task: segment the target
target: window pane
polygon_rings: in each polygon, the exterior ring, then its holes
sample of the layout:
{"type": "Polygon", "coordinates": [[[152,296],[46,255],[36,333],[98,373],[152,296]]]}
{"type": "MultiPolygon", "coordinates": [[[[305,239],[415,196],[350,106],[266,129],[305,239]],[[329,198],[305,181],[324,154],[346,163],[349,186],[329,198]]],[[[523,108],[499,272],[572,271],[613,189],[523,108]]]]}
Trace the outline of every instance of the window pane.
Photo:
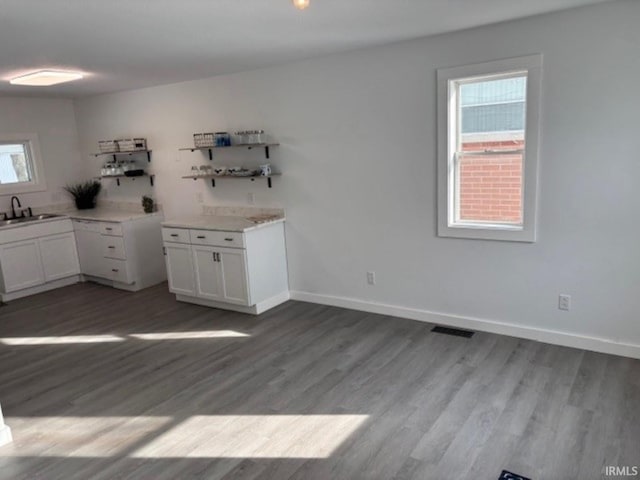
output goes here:
{"type": "Polygon", "coordinates": [[[517,225],[522,224],[522,174],[523,156],[521,152],[517,154],[475,155],[465,155],[461,156],[458,163],[459,185],[459,221],[475,223],[481,222],[502,223],[517,225]]]}
{"type": "Polygon", "coordinates": [[[458,136],[458,149],[456,161],[456,221],[463,223],[485,223],[521,225],[523,220],[522,188],[525,139],[524,135],[526,112],[526,76],[513,78],[493,79],[459,84],[460,118],[458,136]]]}
{"type": "Polygon", "coordinates": [[[30,166],[28,153],[25,144],[0,144],[0,184],[11,184],[29,182],[33,180],[30,166]]]}

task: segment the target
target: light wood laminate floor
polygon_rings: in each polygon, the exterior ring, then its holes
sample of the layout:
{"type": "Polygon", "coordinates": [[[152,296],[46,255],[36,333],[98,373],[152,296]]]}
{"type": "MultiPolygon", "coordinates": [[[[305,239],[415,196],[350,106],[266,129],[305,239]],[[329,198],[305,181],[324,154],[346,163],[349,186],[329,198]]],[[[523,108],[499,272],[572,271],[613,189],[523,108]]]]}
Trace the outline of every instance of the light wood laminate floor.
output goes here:
{"type": "Polygon", "coordinates": [[[640,361],[483,333],[467,339],[432,333],[430,324],[292,301],[257,317],[178,303],[163,285],[132,294],[92,284],[80,284],[0,306],[0,402],[16,441],[0,449],[0,478],[5,479],[366,479],[496,479],[504,468],[537,480],[600,479],[605,465],[640,466],[640,361]]]}

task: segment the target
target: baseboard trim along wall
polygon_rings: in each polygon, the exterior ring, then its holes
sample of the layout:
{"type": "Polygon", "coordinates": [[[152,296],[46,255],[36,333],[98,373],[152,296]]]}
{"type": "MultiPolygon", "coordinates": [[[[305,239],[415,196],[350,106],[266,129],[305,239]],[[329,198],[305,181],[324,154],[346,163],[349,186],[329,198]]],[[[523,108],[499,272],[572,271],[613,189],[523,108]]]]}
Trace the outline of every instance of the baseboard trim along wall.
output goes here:
{"type": "Polygon", "coordinates": [[[290,291],[291,299],[306,302],[333,306],[373,313],[392,316],[453,327],[486,332],[533,340],[551,344],[640,359],[640,345],[617,342],[611,339],[599,337],[591,337],[552,330],[542,329],[483,319],[457,316],[398,306],[365,301],[356,299],[297,291],[290,291]]]}

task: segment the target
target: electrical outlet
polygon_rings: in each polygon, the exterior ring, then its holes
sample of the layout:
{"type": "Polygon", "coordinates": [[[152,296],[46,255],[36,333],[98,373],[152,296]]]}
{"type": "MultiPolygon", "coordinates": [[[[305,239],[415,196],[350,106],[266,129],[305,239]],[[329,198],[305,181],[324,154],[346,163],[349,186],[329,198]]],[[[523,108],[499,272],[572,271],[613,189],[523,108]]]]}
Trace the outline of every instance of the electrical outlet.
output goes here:
{"type": "Polygon", "coordinates": [[[558,304],[558,308],[561,310],[569,311],[571,307],[571,295],[562,294],[560,296],[559,294],[558,304]]]}
{"type": "Polygon", "coordinates": [[[255,205],[255,194],[253,192],[249,192],[251,193],[248,193],[248,201],[250,205],[255,205]]]}
{"type": "Polygon", "coordinates": [[[201,192],[197,192],[196,195],[196,199],[197,203],[202,204],[204,200],[203,199],[203,193],[201,192]]]}
{"type": "Polygon", "coordinates": [[[370,272],[367,272],[367,283],[370,285],[375,285],[376,283],[375,272],[370,272]]]}

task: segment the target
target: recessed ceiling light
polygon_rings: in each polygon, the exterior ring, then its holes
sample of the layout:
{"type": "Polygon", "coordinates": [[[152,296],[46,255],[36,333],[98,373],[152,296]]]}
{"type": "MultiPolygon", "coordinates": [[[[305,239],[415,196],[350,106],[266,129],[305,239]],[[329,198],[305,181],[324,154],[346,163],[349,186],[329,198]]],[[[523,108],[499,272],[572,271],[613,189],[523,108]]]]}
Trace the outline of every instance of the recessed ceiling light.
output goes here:
{"type": "Polygon", "coordinates": [[[10,80],[10,83],[16,85],[41,86],[49,86],[84,78],[82,73],[76,72],[67,72],[59,71],[43,70],[40,71],[17,77],[10,80]]]}
{"type": "Polygon", "coordinates": [[[303,10],[309,6],[310,0],[292,0],[295,7],[301,10],[303,10]]]}

